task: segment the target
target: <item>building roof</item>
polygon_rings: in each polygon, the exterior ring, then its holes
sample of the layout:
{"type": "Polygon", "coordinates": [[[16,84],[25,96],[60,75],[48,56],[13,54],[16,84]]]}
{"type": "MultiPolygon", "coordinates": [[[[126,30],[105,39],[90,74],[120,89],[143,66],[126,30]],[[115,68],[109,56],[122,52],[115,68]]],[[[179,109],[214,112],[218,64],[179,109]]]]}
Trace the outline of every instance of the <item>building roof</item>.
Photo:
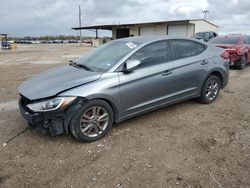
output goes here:
{"type": "Polygon", "coordinates": [[[137,43],[146,43],[160,40],[173,39],[185,39],[198,41],[195,39],[193,39],[181,36],[167,35],[163,35],[165,36],[138,36],[122,38],[115,40],[116,41],[134,42],[137,43]]]}
{"type": "Polygon", "coordinates": [[[88,26],[80,27],[76,27],[72,28],[73,30],[90,29],[107,30],[112,30],[113,27],[128,27],[140,25],[157,25],[164,24],[173,25],[188,24],[194,24],[190,22],[199,21],[203,21],[216,27],[218,27],[218,26],[204,19],[193,19],[191,20],[182,20],[168,21],[150,22],[139,23],[123,24],[119,24],[101,25],[88,26]]]}

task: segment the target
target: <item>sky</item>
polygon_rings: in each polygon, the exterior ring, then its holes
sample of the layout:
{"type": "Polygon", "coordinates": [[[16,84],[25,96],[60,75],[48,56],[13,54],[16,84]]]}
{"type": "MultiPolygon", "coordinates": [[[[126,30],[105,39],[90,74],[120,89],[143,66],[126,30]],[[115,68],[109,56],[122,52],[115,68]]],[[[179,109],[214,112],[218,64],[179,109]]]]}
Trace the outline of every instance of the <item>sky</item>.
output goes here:
{"type": "MultiPolygon", "coordinates": [[[[81,5],[82,13],[81,19],[83,26],[87,26],[101,24],[117,24],[173,20],[190,19],[197,19],[204,18],[203,10],[208,10],[207,19],[213,23],[219,26],[219,34],[239,33],[250,34],[250,0],[162,0],[0,0],[0,33],[7,33],[11,36],[16,37],[54,35],[78,35],[78,32],[70,28],[78,26],[78,6],[81,5]]],[[[84,31],[82,35],[95,35],[89,31],[84,31]]],[[[101,35],[109,35],[109,32],[102,32],[101,35]]]]}

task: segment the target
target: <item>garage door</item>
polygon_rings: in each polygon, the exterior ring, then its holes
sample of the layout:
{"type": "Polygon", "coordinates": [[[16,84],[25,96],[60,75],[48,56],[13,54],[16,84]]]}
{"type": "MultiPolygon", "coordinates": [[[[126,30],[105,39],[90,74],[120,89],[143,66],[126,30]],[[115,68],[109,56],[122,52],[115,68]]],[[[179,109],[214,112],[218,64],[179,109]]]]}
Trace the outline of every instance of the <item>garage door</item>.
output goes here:
{"type": "Polygon", "coordinates": [[[187,25],[175,25],[173,26],[168,26],[168,35],[174,35],[183,36],[187,36],[187,25]]]}
{"type": "Polygon", "coordinates": [[[140,36],[151,36],[155,35],[155,27],[141,27],[140,30],[140,36]]]}

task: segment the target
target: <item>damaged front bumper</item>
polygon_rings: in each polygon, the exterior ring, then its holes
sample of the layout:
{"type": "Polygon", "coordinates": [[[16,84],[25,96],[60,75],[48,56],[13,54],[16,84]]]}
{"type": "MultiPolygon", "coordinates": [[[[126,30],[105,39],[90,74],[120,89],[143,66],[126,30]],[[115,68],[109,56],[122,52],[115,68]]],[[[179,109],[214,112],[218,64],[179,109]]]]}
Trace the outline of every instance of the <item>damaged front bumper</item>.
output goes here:
{"type": "Polygon", "coordinates": [[[79,98],[77,98],[74,102],[64,109],[58,109],[54,111],[46,112],[38,112],[40,113],[33,112],[25,105],[29,104],[31,102],[30,100],[22,96],[21,96],[19,100],[19,106],[20,112],[24,119],[28,122],[29,126],[39,128],[43,130],[49,130],[50,134],[54,136],[59,135],[64,133],[68,133],[70,121],[81,107],[84,100],[79,98]]]}

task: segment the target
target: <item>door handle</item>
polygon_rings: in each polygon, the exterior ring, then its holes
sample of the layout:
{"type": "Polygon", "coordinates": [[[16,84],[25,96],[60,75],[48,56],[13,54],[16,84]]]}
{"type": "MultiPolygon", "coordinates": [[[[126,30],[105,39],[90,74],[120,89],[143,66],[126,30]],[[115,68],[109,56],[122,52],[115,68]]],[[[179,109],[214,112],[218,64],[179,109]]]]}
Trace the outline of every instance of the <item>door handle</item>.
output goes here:
{"type": "Polygon", "coordinates": [[[208,64],[208,61],[206,60],[204,60],[199,64],[204,65],[208,64]]]}
{"type": "Polygon", "coordinates": [[[172,74],[172,71],[168,70],[167,70],[163,72],[162,73],[163,77],[164,76],[172,74]]]}

